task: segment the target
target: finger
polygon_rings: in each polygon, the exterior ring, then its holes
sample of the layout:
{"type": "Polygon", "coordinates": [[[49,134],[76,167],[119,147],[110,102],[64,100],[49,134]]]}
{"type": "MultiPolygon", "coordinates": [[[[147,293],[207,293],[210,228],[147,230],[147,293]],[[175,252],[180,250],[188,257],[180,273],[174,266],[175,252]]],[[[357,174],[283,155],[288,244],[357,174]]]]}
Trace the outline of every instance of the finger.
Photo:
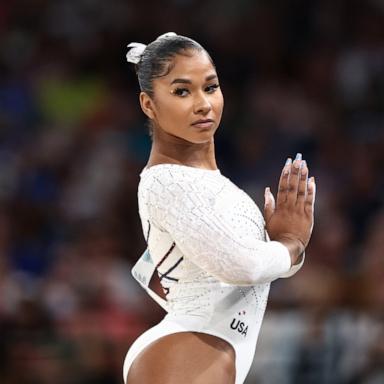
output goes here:
{"type": "Polygon", "coordinates": [[[305,160],[303,160],[301,164],[299,181],[298,188],[296,205],[304,206],[304,204],[307,192],[308,176],[308,168],[305,160]]]}
{"type": "Polygon", "coordinates": [[[275,210],[275,200],[273,195],[268,186],[265,190],[265,196],[264,194],[265,199],[264,212],[265,221],[268,222],[273,214],[275,210]]]}
{"type": "Polygon", "coordinates": [[[311,177],[308,182],[307,192],[307,196],[305,202],[305,207],[306,213],[312,215],[314,210],[314,206],[316,194],[316,185],[314,177],[311,177]]]}
{"type": "Polygon", "coordinates": [[[287,198],[287,202],[288,206],[292,207],[295,206],[297,199],[298,188],[300,175],[300,168],[302,160],[302,154],[298,153],[293,163],[290,174],[288,184],[287,198]]]}
{"type": "Polygon", "coordinates": [[[283,169],[280,177],[277,195],[277,206],[280,206],[285,203],[287,196],[289,175],[290,175],[292,164],[292,159],[288,158],[283,169]]]}

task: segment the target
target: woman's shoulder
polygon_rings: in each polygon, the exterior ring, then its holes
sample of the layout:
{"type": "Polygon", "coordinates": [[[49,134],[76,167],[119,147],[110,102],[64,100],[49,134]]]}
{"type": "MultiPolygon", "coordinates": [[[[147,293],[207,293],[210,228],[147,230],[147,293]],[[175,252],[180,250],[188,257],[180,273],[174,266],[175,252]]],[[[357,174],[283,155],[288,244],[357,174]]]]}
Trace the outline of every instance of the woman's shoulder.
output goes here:
{"type": "Polygon", "coordinates": [[[208,186],[222,182],[224,178],[221,174],[219,170],[212,170],[177,164],[169,164],[163,163],[144,168],[140,175],[139,192],[149,191],[153,193],[159,193],[163,191],[174,192],[179,191],[181,192],[186,189],[209,189],[208,186]]]}
{"type": "Polygon", "coordinates": [[[175,182],[184,181],[197,180],[195,179],[204,180],[212,177],[216,177],[221,174],[219,169],[214,170],[194,167],[180,164],[163,163],[161,164],[157,164],[149,167],[145,167],[142,171],[140,175],[140,181],[142,182],[148,180],[158,180],[166,184],[175,182]]]}

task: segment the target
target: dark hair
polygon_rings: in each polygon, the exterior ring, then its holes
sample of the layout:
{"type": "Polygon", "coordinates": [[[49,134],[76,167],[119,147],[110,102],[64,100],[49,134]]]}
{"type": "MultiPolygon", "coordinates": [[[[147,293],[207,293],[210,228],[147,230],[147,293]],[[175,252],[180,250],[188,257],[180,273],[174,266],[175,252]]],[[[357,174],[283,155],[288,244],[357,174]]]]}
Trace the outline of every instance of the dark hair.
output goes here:
{"type": "Polygon", "coordinates": [[[165,76],[171,71],[172,67],[171,59],[178,54],[188,55],[188,50],[202,51],[206,52],[213,65],[212,59],[206,50],[197,42],[185,36],[166,34],[167,35],[162,35],[148,45],[145,49],[138,64],[135,65],[136,73],[138,78],[140,89],[151,97],[153,97],[153,79],[165,76]]]}

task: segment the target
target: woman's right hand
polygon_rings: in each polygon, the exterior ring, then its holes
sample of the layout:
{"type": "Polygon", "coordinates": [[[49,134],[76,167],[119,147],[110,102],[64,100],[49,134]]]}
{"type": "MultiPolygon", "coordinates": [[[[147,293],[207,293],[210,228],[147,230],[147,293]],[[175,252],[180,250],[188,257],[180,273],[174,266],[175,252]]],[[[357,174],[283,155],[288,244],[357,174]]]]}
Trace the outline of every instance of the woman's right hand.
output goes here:
{"type": "Polygon", "coordinates": [[[276,204],[274,197],[269,188],[265,189],[265,202],[264,213],[266,224],[266,229],[271,240],[278,241],[285,245],[288,249],[290,253],[292,265],[297,264],[300,256],[304,251],[310,239],[313,227],[314,217],[314,207],[316,188],[314,177],[308,178],[309,170],[305,161],[301,159],[301,154],[298,154],[293,162],[289,157],[282,171],[279,183],[276,204]]]}

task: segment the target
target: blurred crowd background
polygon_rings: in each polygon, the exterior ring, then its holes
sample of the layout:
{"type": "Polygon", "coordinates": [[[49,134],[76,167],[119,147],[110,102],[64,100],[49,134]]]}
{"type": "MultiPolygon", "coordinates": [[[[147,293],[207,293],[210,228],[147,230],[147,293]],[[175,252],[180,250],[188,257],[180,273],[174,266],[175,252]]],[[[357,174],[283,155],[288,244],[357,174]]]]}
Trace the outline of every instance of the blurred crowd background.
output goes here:
{"type": "Polygon", "coordinates": [[[145,166],[151,143],[138,101],[138,87],[133,68],[125,62],[126,45],[133,41],[148,43],[164,32],[172,31],[194,38],[209,50],[216,63],[226,104],[222,123],[216,139],[220,171],[248,192],[262,208],[264,187],[269,185],[276,193],[277,180],[286,158],[301,151],[318,183],[315,227],[304,268],[293,278],[274,282],[248,384],[373,384],[384,383],[384,2],[380,0],[174,0],[170,1],[90,0],[7,0],[0,2],[0,383],[5,384],[122,384],[122,362],[129,345],[140,333],[160,319],[164,312],[144,294],[131,276],[129,269],[145,248],[137,207],[137,188],[140,170],[145,166]]]}

